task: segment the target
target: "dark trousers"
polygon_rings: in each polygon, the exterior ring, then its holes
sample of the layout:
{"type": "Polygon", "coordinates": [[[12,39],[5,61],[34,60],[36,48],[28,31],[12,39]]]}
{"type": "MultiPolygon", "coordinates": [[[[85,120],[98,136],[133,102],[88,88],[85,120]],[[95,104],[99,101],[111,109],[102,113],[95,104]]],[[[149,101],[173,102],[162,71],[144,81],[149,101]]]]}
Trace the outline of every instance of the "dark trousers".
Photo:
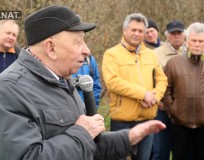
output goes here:
{"type": "Polygon", "coordinates": [[[169,160],[170,156],[170,152],[172,147],[171,127],[171,121],[167,114],[164,111],[158,110],[158,113],[156,118],[154,118],[161,121],[166,125],[166,129],[154,135],[154,139],[152,151],[150,160],[169,160]]]}
{"type": "Polygon", "coordinates": [[[204,127],[198,128],[193,129],[182,126],[179,126],[172,123],[172,135],[174,138],[172,152],[173,156],[173,160],[184,160],[188,158],[189,154],[189,149],[190,147],[193,152],[193,155],[195,160],[204,160],[204,127]]]}
{"type": "MultiPolygon", "coordinates": [[[[137,154],[131,156],[132,160],[149,160],[150,155],[153,142],[154,136],[152,133],[151,135],[147,136],[141,141],[137,145],[137,154]]],[[[135,126],[136,125],[141,123],[145,121],[135,121],[127,122],[121,121],[111,120],[111,131],[115,131],[123,129],[129,129],[135,126]]],[[[127,158],[125,157],[124,157],[124,160],[127,158]]]]}

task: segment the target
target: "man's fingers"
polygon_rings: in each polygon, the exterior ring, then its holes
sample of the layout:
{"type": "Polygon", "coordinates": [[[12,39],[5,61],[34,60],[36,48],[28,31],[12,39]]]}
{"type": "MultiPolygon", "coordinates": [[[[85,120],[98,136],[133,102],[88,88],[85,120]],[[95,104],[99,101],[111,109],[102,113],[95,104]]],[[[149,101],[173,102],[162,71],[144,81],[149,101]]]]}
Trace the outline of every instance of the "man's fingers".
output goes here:
{"type": "Polygon", "coordinates": [[[156,94],[158,93],[154,90],[153,89],[152,94],[156,95],[154,94],[156,94]]]}
{"type": "Polygon", "coordinates": [[[87,130],[93,139],[99,134],[104,131],[105,131],[105,128],[104,119],[101,115],[97,114],[93,116],[89,116],[81,115],[76,122],[76,124],[80,125],[81,126],[87,130]]]}
{"type": "Polygon", "coordinates": [[[165,129],[166,127],[166,125],[160,121],[156,120],[153,120],[146,122],[149,123],[149,129],[151,133],[156,133],[160,131],[161,130],[165,129]]]}
{"type": "Polygon", "coordinates": [[[104,121],[104,119],[100,114],[96,114],[92,116],[95,120],[100,120],[104,121]]]}

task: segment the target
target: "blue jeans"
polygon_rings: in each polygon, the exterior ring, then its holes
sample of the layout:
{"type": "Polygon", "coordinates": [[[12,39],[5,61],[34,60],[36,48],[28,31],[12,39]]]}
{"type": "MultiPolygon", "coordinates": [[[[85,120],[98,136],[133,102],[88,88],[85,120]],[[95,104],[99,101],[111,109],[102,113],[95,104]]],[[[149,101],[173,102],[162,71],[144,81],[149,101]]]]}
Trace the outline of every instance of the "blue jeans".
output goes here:
{"type": "MultiPolygon", "coordinates": [[[[132,160],[149,160],[152,146],[153,142],[154,136],[152,133],[151,135],[147,136],[141,141],[137,144],[137,154],[131,156],[132,160]]],[[[115,131],[123,129],[129,129],[135,126],[136,125],[141,123],[145,121],[133,121],[129,122],[121,121],[111,120],[111,131],[115,131]]],[[[127,158],[125,157],[124,157],[124,160],[127,158]]]]}
{"type": "Polygon", "coordinates": [[[172,147],[172,143],[171,128],[171,121],[167,114],[164,111],[158,110],[158,113],[156,119],[161,121],[165,124],[167,128],[164,130],[160,132],[155,134],[154,137],[153,147],[152,152],[152,158],[149,159],[154,160],[169,160],[170,156],[170,152],[172,147]]]}

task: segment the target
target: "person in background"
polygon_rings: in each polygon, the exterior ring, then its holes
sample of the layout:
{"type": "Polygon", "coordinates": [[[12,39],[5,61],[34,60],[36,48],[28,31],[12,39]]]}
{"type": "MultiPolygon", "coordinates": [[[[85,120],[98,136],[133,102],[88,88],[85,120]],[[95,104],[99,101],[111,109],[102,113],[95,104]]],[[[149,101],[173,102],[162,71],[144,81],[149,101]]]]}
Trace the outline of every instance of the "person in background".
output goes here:
{"type": "MultiPolygon", "coordinates": [[[[72,74],[72,76],[78,83],[78,79],[83,75],[90,75],[92,77],[93,81],[93,90],[95,101],[96,107],[98,108],[100,100],[100,96],[102,89],[100,81],[100,74],[98,68],[97,63],[93,55],[89,55],[91,56],[86,57],[84,62],[83,63],[83,64],[75,74],[72,74]]],[[[84,99],[83,92],[79,86],[77,86],[78,93],[79,93],[83,101],[84,101],[84,99]]]]}
{"type": "Polygon", "coordinates": [[[158,55],[159,61],[162,67],[164,68],[166,64],[167,61],[174,56],[179,54],[183,54],[186,53],[185,36],[184,30],[184,26],[182,22],[177,20],[172,20],[174,21],[169,22],[166,27],[165,35],[167,39],[166,43],[162,46],[154,49],[155,53],[158,55]]]}
{"type": "Polygon", "coordinates": [[[148,26],[145,33],[144,40],[145,46],[151,49],[157,48],[158,47],[162,45],[163,44],[165,43],[161,41],[160,42],[159,34],[159,30],[156,24],[153,20],[149,19],[148,20],[148,26]]]}
{"type": "MultiPolygon", "coordinates": [[[[185,39],[184,26],[182,22],[177,20],[173,20],[167,24],[165,33],[167,41],[164,45],[155,49],[154,50],[158,57],[160,64],[164,70],[167,61],[171,58],[175,56],[180,54],[184,54],[186,52],[185,39]]],[[[164,110],[162,109],[164,108],[159,108],[156,119],[161,121],[166,124],[167,128],[166,130],[157,134],[156,133],[154,137],[153,150],[153,154],[151,160],[169,160],[171,148],[172,148],[171,129],[171,122],[168,116],[164,110]]],[[[163,106],[161,102],[159,106],[163,106]]]]}
{"type": "MultiPolygon", "coordinates": [[[[144,42],[145,46],[151,49],[154,49],[159,47],[163,45],[165,43],[161,41],[159,37],[159,29],[156,24],[152,19],[148,19],[148,26],[146,30],[144,38],[144,42]]],[[[157,135],[153,137],[155,138],[154,139],[151,153],[150,160],[151,160],[153,156],[153,152],[158,152],[156,151],[152,151],[154,150],[158,150],[157,144],[154,142],[158,141],[158,139],[157,135]]]]}
{"type": "Polygon", "coordinates": [[[20,50],[17,46],[17,40],[19,32],[19,27],[17,23],[13,20],[0,20],[0,73],[3,71],[14,62],[17,58],[20,51],[20,50]]]}
{"type": "MultiPolygon", "coordinates": [[[[109,97],[110,101],[109,105],[110,109],[111,124],[110,125],[111,131],[115,131],[127,128],[131,128],[135,125],[154,118],[156,117],[157,109],[157,104],[161,99],[166,89],[167,83],[167,79],[162,69],[159,64],[157,57],[154,52],[146,47],[143,42],[146,29],[148,25],[147,20],[145,16],[139,13],[134,13],[127,16],[123,24],[123,35],[120,43],[117,45],[105,51],[102,63],[102,70],[104,81],[110,96],[109,97]],[[156,73],[154,76],[154,72],[156,73]]],[[[137,155],[132,155],[132,159],[137,160],[149,160],[149,158],[152,146],[154,136],[153,134],[146,137],[138,144],[137,149],[137,155]]]]}
{"type": "Polygon", "coordinates": [[[105,129],[103,116],[97,114],[90,116],[85,116],[84,104],[75,88],[71,74],[76,73],[83,63],[85,58],[90,55],[90,51],[84,41],[85,32],[92,30],[97,26],[95,24],[82,22],[77,14],[67,7],[54,5],[43,8],[30,15],[25,19],[24,26],[28,48],[22,49],[17,60],[10,66],[0,74],[0,147],[0,160],[65,160],[69,159],[76,160],[113,160],[137,152],[137,144],[145,137],[166,128],[161,121],[153,120],[142,123],[132,128],[116,132],[106,132],[102,133],[105,129]],[[95,144],[94,138],[100,134],[102,139],[95,144]]]}
{"type": "Polygon", "coordinates": [[[163,104],[164,109],[170,117],[172,124],[173,148],[172,147],[173,160],[184,160],[188,157],[190,145],[192,144],[193,155],[195,160],[204,160],[204,97],[204,75],[203,77],[204,69],[204,24],[197,22],[191,24],[186,31],[186,37],[187,53],[173,57],[167,63],[165,69],[165,73],[168,78],[168,85],[167,90],[163,99],[164,106],[163,104]]]}

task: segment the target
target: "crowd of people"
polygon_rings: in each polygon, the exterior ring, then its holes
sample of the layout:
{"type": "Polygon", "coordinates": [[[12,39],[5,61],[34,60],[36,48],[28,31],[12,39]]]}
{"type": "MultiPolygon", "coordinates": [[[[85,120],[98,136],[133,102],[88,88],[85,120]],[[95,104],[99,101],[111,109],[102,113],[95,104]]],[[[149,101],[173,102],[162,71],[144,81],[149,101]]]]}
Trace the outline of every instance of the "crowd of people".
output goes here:
{"type": "Polygon", "coordinates": [[[133,160],[169,160],[172,153],[173,160],[204,160],[204,103],[203,99],[204,93],[202,86],[204,85],[204,23],[196,22],[185,28],[183,21],[173,20],[167,24],[165,33],[166,39],[162,41],[159,37],[160,30],[156,22],[140,13],[131,13],[124,19],[120,42],[114,46],[106,50],[103,56],[101,76],[96,59],[89,49],[84,41],[85,33],[95,29],[95,23],[82,22],[79,16],[69,7],[52,5],[41,9],[28,16],[24,22],[24,28],[27,46],[19,48],[17,41],[20,26],[13,20],[0,20],[0,132],[0,159],[7,160],[38,160],[45,159],[56,160],[60,159],[85,160],[126,160],[128,156],[133,160]],[[100,105],[102,86],[100,82],[101,77],[103,78],[108,92],[110,115],[110,131],[105,131],[104,118],[97,113],[92,116],[86,116],[87,107],[84,102],[83,91],[78,82],[82,75],[90,75],[93,80],[93,88],[94,102],[97,110],[100,105]],[[99,140],[95,141],[97,136],[101,136],[99,140]]]}

